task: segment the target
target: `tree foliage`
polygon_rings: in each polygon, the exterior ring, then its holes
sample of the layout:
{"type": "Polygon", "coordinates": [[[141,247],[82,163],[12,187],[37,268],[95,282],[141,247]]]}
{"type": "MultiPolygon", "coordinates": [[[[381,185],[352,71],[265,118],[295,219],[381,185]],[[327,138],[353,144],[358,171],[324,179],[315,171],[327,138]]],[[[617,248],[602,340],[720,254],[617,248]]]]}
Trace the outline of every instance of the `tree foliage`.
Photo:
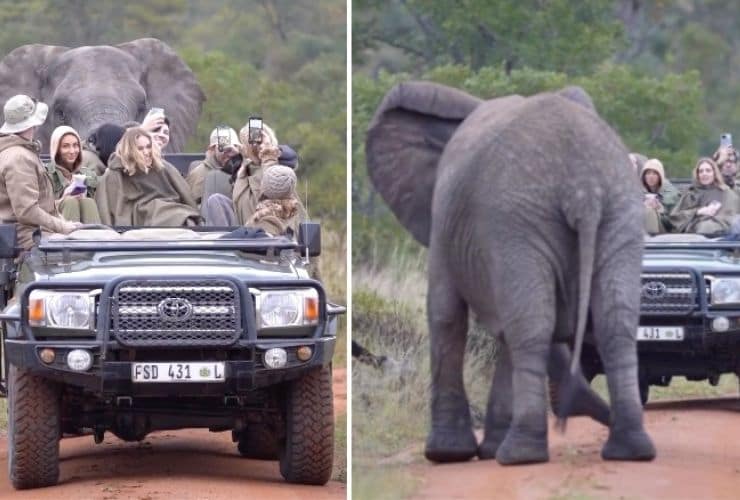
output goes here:
{"type": "Polygon", "coordinates": [[[355,55],[361,57],[364,51],[385,44],[398,48],[427,66],[452,63],[469,65],[474,69],[501,62],[508,68],[527,67],[542,69],[557,67],[571,74],[584,73],[605,59],[621,42],[622,26],[611,13],[611,0],[592,0],[588,2],[574,2],[567,0],[461,0],[453,2],[431,2],[423,0],[394,0],[390,2],[375,0],[361,0],[354,3],[358,11],[358,25],[354,47],[355,55]]]}

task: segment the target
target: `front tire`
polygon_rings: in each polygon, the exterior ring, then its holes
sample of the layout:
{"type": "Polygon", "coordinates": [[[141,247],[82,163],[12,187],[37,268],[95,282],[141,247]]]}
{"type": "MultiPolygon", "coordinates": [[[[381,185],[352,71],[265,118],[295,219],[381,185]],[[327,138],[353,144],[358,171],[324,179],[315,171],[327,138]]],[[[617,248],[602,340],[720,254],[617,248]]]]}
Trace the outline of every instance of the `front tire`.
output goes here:
{"type": "Polygon", "coordinates": [[[280,471],[285,480],[292,483],[322,485],[329,481],[332,472],[334,445],[333,399],[331,380],[331,367],[325,367],[311,372],[289,385],[286,402],[286,433],[285,444],[280,457],[280,471]]]}
{"type": "Polygon", "coordinates": [[[60,393],[57,385],[45,379],[32,375],[30,371],[10,365],[8,375],[9,390],[8,419],[9,474],[11,482],[16,489],[29,489],[55,485],[58,481],[59,473],[60,405],[60,393]]]}

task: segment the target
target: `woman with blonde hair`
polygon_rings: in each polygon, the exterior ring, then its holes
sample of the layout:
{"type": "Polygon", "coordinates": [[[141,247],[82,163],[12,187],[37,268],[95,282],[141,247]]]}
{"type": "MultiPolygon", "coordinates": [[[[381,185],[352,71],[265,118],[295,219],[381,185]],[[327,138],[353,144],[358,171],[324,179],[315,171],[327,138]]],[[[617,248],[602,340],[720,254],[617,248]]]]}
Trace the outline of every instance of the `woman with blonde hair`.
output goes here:
{"type": "Polygon", "coordinates": [[[142,128],[135,127],[127,129],[108,161],[108,168],[100,180],[95,197],[103,223],[116,226],[187,226],[199,224],[201,219],[195,203],[190,194],[189,187],[176,168],[162,161],[160,157],[159,148],[154,146],[152,136],[142,128]]]}
{"type": "MultiPolygon", "coordinates": [[[[239,136],[243,146],[243,153],[245,160],[236,176],[232,195],[234,206],[239,223],[243,225],[248,223],[257,210],[258,205],[262,199],[262,178],[265,171],[270,168],[279,164],[281,153],[277,137],[273,129],[263,123],[261,142],[257,143],[249,140],[249,129],[247,124],[240,131],[239,136]]],[[[294,186],[291,198],[297,200],[297,213],[290,218],[289,227],[295,231],[299,222],[305,219],[305,211],[294,186]]]]}
{"type": "Polygon", "coordinates": [[[724,233],[729,229],[732,217],[740,213],[740,197],[724,183],[722,176],[716,163],[710,158],[705,157],[698,160],[693,171],[693,183],[683,195],[671,213],[670,220],[677,232],[692,232],[712,236],[724,233]]]}

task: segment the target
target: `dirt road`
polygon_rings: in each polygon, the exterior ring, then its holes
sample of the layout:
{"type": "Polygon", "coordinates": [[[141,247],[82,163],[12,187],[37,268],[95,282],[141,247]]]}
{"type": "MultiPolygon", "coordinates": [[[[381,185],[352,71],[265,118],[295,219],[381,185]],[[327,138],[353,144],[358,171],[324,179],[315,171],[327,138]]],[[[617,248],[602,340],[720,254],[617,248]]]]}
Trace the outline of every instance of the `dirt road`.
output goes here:
{"type": "Polygon", "coordinates": [[[416,477],[420,486],[413,498],[566,499],[740,499],[740,399],[735,397],[715,400],[652,403],[645,414],[648,429],[658,448],[658,457],[653,463],[627,463],[605,462],[600,459],[600,449],[606,437],[606,429],[585,418],[569,419],[567,435],[563,436],[550,429],[550,463],[515,467],[503,467],[492,461],[475,461],[463,464],[441,465],[416,464],[408,466],[409,473],[416,477]]]}
{"type": "MultiPolygon", "coordinates": [[[[333,481],[322,487],[291,485],[282,480],[277,461],[259,461],[242,459],[238,454],[229,433],[211,433],[206,430],[189,429],[178,431],[165,431],[152,434],[140,443],[125,443],[107,433],[103,444],[96,446],[90,436],[62,440],[60,454],[60,482],[56,487],[27,491],[15,491],[9,483],[7,475],[7,440],[4,434],[0,439],[0,498],[26,499],[103,499],[107,500],[204,499],[260,498],[281,499],[343,499],[347,496],[345,484],[333,481]]],[[[334,369],[335,414],[339,415],[346,412],[346,370],[334,369]]]]}

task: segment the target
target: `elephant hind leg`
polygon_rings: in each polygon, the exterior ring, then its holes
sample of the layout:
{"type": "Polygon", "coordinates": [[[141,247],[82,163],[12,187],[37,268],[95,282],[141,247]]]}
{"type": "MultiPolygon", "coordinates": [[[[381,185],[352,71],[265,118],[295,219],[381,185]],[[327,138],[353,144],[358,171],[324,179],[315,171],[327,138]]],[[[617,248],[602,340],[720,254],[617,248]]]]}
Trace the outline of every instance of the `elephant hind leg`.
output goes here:
{"type": "Polygon", "coordinates": [[[512,415],[512,367],[508,348],[502,340],[496,363],[494,375],[489,395],[485,425],[485,431],[484,438],[478,448],[478,458],[483,459],[495,459],[499,446],[503,441],[511,425],[512,415]]]}
{"type": "Polygon", "coordinates": [[[452,462],[465,461],[475,457],[477,450],[477,442],[472,430],[472,422],[463,380],[463,365],[468,323],[468,306],[456,290],[452,282],[447,276],[444,266],[434,259],[434,249],[430,255],[430,269],[436,269],[430,274],[427,304],[431,352],[431,371],[432,375],[431,394],[431,430],[426,441],[425,454],[427,459],[437,462],[452,462]]]}
{"type": "Polygon", "coordinates": [[[594,332],[607,379],[611,406],[611,421],[609,437],[602,451],[602,458],[609,460],[652,460],[656,453],[654,445],[645,431],[643,421],[643,410],[639,393],[636,336],[639,312],[640,241],[631,246],[625,244],[620,246],[620,237],[625,231],[607,227],[608,233],[602,241],[614,242],[618,251],[597,253],[605,261],[599,266],[593,282],[592,305],[594,332]]]}

